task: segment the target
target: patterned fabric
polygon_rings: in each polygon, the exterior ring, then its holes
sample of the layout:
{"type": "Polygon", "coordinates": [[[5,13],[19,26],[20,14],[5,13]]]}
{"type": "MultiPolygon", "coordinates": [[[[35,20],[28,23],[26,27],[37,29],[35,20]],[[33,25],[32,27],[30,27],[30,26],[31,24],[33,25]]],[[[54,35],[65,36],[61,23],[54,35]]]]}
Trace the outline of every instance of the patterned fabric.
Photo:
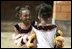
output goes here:
{"type": "Polygon", "coordinates": [[[37,47],[40,48],[54,48],[53,41],[54,41],[54,37],[56,33],[56,28],[55,28],[51,30],[46,31],[44,30],[39,30],[33,27],[34,30],[36,34],[38,43],[37,42],[37,47]]]}
{"type": "Polygon", "coordinates": [[[32,48],[36,47],[36,36],[32,29],[32,27],[28,30],[24,30],[20,31],[19,29],[20,29],[18,25],[15,25],[15,26],[20,33],[16,35],[15,36],[15,32],[13,35],[13,39],[15,44],[19,47],[28,48],[32,48]]]}
{"type": "Polygon", "coordinates": [[[32,26],[31,26],[26,30],[20,28],[18,24],[16,24],[15,27],[20,33],[27,33],[31,31],[32,30],[32,26]]]}
{"type": "Polygon", "coordinates": [[[48,30],[38,29],[34,27],[33,28],[33,29],[36,34],[37,39],[38,43],[37,44],[37,48],[63,48],[64,46],[64,37],[62,36],[63,34],[60,30],[59,31],[57,27],[52,29],[53,30],[48,30]]]}
{"type": "MultiPolygon", "coordinates": [[[[16,36],[15,33],[13,35],[12,37],[13,37],[14,42],[18,47],[21,47],[21,48],[63,48],[64,45],[63,44],[64,43],[64,38],[62,37],[62,32],[60,30],[57,30],[57,27],[56,26],[52,29],[51,30],[43,30],[43,29],[38,29],[36,28],[34,26],[32,27],[30,29],[32,30],[27,30],[25,31],[25,30],[23,30],[23,33],[17,34],[16,36]],[[24,32],[26,32],[25,34],[24,32]],[[32,29],[31,29],[32,28],[32,29]],[[26,31],[27,31],[27,32],[26,31]]],[[[19,26],[16,26],[18,31],[19,26]]],[[[43,27],[44,28],[44,27],[43,27]]]]}

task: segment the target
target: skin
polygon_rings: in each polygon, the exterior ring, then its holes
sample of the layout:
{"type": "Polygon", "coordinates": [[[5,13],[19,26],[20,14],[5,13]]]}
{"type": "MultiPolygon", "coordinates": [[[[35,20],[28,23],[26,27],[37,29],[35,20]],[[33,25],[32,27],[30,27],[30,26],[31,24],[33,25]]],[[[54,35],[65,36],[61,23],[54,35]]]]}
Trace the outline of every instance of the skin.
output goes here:
{"type": "Polygon", "coordinates": [[[24,29],[25,29],[29,27],[31,23],[30,16],[30,11],[28,10],[23,10],[21,14],[21,16],[19,16],[21,21],[23,21],[19,24],[22,28],[24,25],[24,29]]]}
{"type": "Polygon", "coordinates": [[[45,18],[45,21],[42,17],[38,16],[39,21],[40,21],[39,25],[45,26],[53,24],[52,23],[52,18],[51,17],[47,19],[47,22],[45,18]]]}

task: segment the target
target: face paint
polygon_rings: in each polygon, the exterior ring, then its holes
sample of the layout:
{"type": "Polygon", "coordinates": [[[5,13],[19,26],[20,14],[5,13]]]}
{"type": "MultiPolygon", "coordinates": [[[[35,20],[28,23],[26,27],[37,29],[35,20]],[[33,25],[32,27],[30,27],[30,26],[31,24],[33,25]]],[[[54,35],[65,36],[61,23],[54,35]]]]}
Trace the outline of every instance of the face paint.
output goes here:
{"type": "Polygon", "coordinates": [[[23,23],[28,24],[29,24],[31,20],[30,17],[30,11],[28,10],[23,10],[20,17],[22,19],[20,19],[23,23]]]}

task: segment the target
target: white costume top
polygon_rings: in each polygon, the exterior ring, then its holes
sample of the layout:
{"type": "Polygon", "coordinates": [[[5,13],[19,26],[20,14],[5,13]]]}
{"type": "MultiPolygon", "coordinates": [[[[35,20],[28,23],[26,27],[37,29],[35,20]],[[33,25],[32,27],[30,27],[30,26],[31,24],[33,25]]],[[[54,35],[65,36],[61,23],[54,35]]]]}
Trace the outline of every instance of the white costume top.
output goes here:
{"type": "Polygon", "coordinates": [[[54,47],[53,44],[53,40],[56,33],[56,28],[55,28],[50,31],[49,30],[47,31],[41,30],[37,30],[37,29],[33,27],[34,32],[35,31],[37,38],[38,43],[37,44],[37,48],[53,48],[54,47]]]}

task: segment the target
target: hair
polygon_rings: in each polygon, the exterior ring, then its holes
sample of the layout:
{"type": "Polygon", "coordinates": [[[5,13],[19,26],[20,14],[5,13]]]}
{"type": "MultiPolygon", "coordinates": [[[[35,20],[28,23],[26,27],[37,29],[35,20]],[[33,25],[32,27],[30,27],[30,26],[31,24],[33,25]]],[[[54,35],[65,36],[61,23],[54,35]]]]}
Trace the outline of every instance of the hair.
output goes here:
{"type": "Polygon", "coordinates": [[[52,1],[42,1],[45,3],[52,6],[53,8],[54,2],[52,1]]]}
{"type": "Polygon", "coordinates": [[[45,20],[46,20],[50,17],[52,17],[53,11],[53,7],[49,4],[44,3],[39,5],[36,7],[36,13],[37,15],[45,20]]]}
{"type": "Polygon", "coordinates": [[[17,6],[15,9],[16,13],[16,17],[19,17],[19,14],[21,14],[23,10],[30,10],[28,5],[27,5],[24,7],[17,6]]]}

